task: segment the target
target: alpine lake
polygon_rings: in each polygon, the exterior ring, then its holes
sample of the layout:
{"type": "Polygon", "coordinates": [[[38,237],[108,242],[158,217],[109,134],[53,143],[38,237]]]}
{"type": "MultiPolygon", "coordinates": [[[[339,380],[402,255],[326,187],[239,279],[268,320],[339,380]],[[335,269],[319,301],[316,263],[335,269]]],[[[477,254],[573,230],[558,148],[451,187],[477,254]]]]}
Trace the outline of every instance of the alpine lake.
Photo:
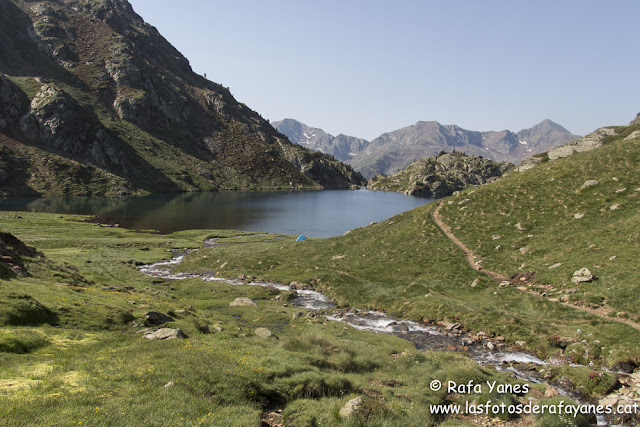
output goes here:
{"type": "Polygon", "coordinates": [[[303,235],[314,238],[325,238],[344,234],[348,230],[377,222],[432,201],[433,199],[414,197],[394,192],[360,190],[341,190],[274,192],[215,192],[164,194],[121,198],[93,197],[29,198],[21,197],[0,199],[0,211],[21,211],[94,216],[94,221],[106,224],[117,224],[121,227],[139,230],[156,230],[161,233],[193,229],[230,229],[292,235],[303,235]]]}

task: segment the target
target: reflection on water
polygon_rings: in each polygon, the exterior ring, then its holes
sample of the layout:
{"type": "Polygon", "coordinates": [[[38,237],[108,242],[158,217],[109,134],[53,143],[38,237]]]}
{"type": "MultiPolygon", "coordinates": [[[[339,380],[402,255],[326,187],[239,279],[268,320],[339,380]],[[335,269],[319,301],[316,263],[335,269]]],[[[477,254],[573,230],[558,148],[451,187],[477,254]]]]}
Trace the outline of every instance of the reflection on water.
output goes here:
{"type": "Polygon", "coordinates": [[[430,199],[407,196],[399,193],[361,190],[332,190],[328,191],[194,193],[168,194],[157,194],[141,197],[119,198],[89,197],[63,198],[18,198],[0,199],[0,210],[43,212],[66,214],[95,215],[103,223],[116,223],[123,227],[135,229],[154,229],[164,233],[188,229],[232,229],[290,234],[304,234],[310,237],[328,237],[342,234],[348,230],[382,220],[431,201],[430,199]]]}

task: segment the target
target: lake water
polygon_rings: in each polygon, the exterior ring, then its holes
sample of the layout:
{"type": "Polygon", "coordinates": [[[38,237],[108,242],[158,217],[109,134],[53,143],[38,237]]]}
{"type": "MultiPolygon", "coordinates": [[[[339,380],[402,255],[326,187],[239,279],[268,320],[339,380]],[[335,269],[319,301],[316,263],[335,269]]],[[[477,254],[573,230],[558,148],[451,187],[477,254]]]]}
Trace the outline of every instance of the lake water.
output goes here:
{"type": "Polygon", "coordinates": [[[239,192],[156,194],[142,197],[118,198],[90,197],[58,198],[16,198],[0,199],[0,210],[43,212],[66,214],[95,215],[102,222],[132,229],[153,229],[165,233],[188,229],[231,229],[277,233],[292,235],[303,234],[309,237],[330,237],[344,234],[347,230],[367,225],[371,222],[377,222],[432,201],[432,199],[413,197],[394,192],[361,190],[298,191],[294,192],[239,192]]]}

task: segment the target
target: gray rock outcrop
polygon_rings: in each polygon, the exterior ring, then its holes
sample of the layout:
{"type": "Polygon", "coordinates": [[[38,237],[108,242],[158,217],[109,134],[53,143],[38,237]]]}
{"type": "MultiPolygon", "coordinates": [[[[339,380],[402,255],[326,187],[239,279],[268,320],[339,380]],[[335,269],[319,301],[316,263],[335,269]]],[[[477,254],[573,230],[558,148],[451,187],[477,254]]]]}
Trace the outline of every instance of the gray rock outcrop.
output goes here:
{"type": "Polygon", "coordinates": [[[585,137],[574,140],[566,144],[551,150],[547,153],[549,160],[554,160],[570,156],[575,152],[586,152],[602,146],[604,138],[616,135],[615,129],[610,128],[601,128],[585,136],[585,137]]]}
{"type": "Polygon", "coordinates": [[[180,338],[185,339],[189,337],[185,334],[179,329],[163,328],[153,332],[149,332],[143,335],[144,338],[151,340],[168,340],[180,338]]]}
{"type": "Polygon", "coordinates": [[[445,197],[470,186],[480,185],[497,180],[502,175],[513,168],[512,164],[505,162],[497,162],[479,157],[465,155],[461,153],[447,153],[422,159],[410,165],[404,170],[390,176],[377,175],[370,180],[367,188],[374,190],[397,191],[411,195],[427,197],[445,197]]]}

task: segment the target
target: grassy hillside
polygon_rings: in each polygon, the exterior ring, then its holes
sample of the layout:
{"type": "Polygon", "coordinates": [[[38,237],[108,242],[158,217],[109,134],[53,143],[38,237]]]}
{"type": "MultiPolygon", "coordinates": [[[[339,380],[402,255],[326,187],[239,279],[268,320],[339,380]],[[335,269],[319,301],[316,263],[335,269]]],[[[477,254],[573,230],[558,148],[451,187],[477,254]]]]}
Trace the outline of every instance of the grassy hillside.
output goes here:
{"type": "MultiPolygon", "coordinates": [[[[330,425],[358,426],[433,425],[471,425],[468,417],[447,418],[430,414],[429,404],[471,401],[512,403],[532,398],[544,403],[544,386],[534,386],[526,396],[491,393],[453,395],[428,389],[431,379],[517,383],[512,377],[483,368],[458,353],[417,352],[410,343],[392,336],[359,331],[320,317],[297,316],[298,309],[289,306],[275,289],[202,282],[199,278],[173,282],[150,278],[137,270],[135,263],[157,261],[167,256],[167,248],[197,248],[205,237],[245,236],[227,241],[251,242],[259,238],[246,232],[192,231],[164,235],[100,227],[78,221],[80,217],[25,213],[19,215],[0,212],[3,228],[42,251],[43,255],[22,258],[31,277],[2,277],[0,286],[0,418],[7,425],[65,425],[189,425],[204,424],[250,426],[268,418],[294,426],[330,425]],[[136,332],[144,327],[144,316],[150,309],[170,314],[175,320],[166,325],[186,332],[188,340],[148,341],[136,332]],[[366,399],[359,414],[343,420],[337,412],[355,395],[366,399]],[[254,299],[258,307],[229,307],[236,296],[254,299]],[[277,337],[261,338],[253,333],[257,327],[268,327],[277,337]]],[[[281,238],[278,244],[296,248],[292,238],[281,238]]]]}
{"type": "Polygon", "coordinates": [[[609,315],[628,318],[636,322],[640,321],[640,270],[636,261],[640,255],[640,178],[637,173],[640,163],[640,138],[625,139],[640,125],[618,128],[619,136],[610,138],[604,146],[594,151],[575,154],[565,159],[546,163],[520,174],[513,174],[497,183],[460,194],[444,205],[442,214],[457,236],[484,260],[483,267],[509,276],[521,272],[534,272],[540,283],[551,285],[545,292],[550,297],[563,298],[581,306],[604,309],[609,315]],[[586,267],[598,278],[592,282],[577,285],[570,280],[575,271],[586,267]],[[581,188],[588,180],[596,180],[598,184],[581,188]]]}

